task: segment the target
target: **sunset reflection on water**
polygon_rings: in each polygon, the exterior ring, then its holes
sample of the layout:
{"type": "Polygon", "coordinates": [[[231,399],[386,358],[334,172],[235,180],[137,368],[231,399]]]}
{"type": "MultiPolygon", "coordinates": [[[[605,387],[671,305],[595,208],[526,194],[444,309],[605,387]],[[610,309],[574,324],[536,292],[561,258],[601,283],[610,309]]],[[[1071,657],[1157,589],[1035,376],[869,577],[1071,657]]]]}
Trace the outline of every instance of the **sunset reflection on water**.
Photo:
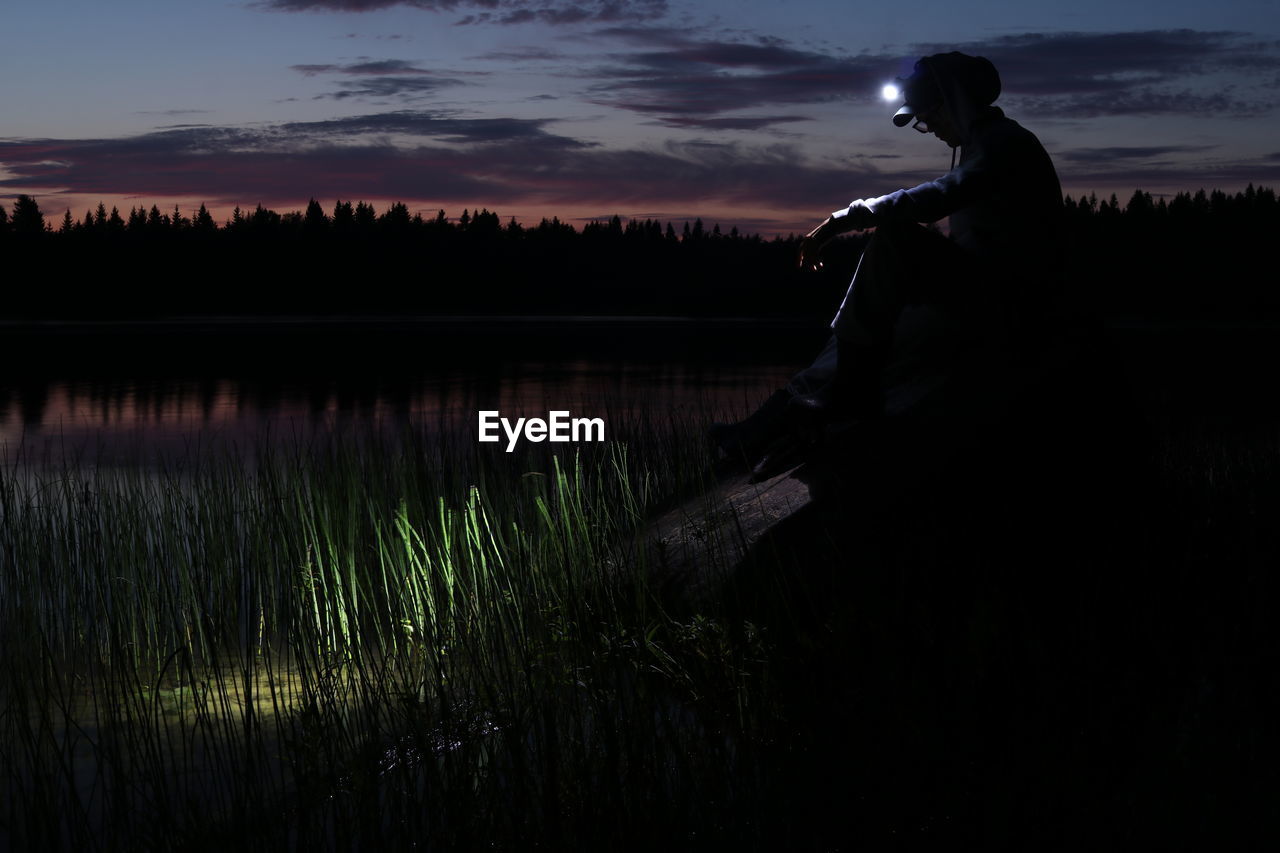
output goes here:
{"type": "Polygon", "coordinates": [[[6,462],[62,459],[134,461],[188,451],[192,448],[245,450],[264,440],[338,429],[377,430],[417,426],[455,433],[475,432],[477,411],[494,409],[510,417],[543,416],[550,410],[566,410],[589,417],[672,416],[711,419],[740,416],[787,378],[789,367],[726,367],[574,361],[560,363],[522,362],[497,373],[370,377],[362,383],[351,378],[298,377],[272,380],[233,378],[84,380],[69,378],[0,389],[0,455],[6,462]]]}

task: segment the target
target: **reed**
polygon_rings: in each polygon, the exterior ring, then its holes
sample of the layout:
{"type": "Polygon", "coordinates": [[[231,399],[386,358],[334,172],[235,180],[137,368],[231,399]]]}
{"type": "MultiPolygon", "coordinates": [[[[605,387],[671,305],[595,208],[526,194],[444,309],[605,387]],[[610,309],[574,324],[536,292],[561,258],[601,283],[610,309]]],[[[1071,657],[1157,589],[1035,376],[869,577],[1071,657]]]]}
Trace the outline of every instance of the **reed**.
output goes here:
{"type": "Polygon", "coordinates": [[[625,831],[638,838],[706,825],[735,798],[740,735],[754,712],[741,653],[726,653],[719,613],[686,624],[663,610],[636,562],[630,538],[654,508],[702,485],[710,466],[692,421],[656,422],[632,418],[617,441],[560,452],[536,445],[512,455],[486,452],[456,436],[376,431],[272,440],[247,456],[200,452],[152,466],[84,467],[74,461],[17,464],[0,478],[0,616],[8,665],[0,673],[0,766],[4,767],[0,838],[11,849],[187,849],[201,847],[353,849],[403,843],[451,849],[533,839],[586,844],[625,831]],[[736,722],[727,726],[714,701],[727,688],[735,692],[736,722]]]}

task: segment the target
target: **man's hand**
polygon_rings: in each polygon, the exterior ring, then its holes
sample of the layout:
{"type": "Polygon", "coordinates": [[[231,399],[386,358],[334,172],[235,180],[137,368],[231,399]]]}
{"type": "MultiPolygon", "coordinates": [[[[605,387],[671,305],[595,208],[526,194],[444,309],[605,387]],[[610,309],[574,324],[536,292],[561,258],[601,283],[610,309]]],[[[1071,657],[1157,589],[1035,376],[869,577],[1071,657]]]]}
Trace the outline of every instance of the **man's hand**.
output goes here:
{"type": "Polygon", "coordinates": [[[873,210],[863,199],[852,202],[846,211],[840,211],[828,218],[804,237],[801,242],[799,253],[799,265],[801,269],[818,270],[822,265],[820,257],[822,248],[832,239],[842,233],[874,227],[875,217],[873,210]]]}
{"type": "Polygon", "coordinates": [[[822,265],[820,258],[822,247],[837,235],[833,222],[835,221],[829,218],[803,237],[800,245],[798,262],[801,269],[812,270],[820,269],[822,265]]]}

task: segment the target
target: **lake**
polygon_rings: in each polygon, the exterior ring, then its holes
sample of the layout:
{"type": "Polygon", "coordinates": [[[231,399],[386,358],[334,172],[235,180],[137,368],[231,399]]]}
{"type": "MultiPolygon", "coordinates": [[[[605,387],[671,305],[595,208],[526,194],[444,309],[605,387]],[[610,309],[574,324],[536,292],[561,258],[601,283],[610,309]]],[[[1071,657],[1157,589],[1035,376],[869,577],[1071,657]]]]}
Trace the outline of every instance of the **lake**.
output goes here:
{"type": "Polygon", "coordinates": [[[4,460],[111,460],[129,464],[199,448],[249,447],[264,439],[333,430],[398,429],[406,425],[446,432],[475,431],[478,411],[497,410],[505,417],[543,417],[554,409],[607,420],[643,412],[710,419],[741,416],[778,386],[821,345],[826,331],[819,325],[691,321],[665,318],[511,318],[406,320],[391,318],[340,321],[294,318],[57,324],[12,324],[1,332],[5,368],[0,376],[0,439],[4,460]]]}
{"type": "MultiPolygon", "coordinates": [[[[740,417],[780,385],[821,347],[827,333],[822,323],[610,317],[377,318],[343,319],[280,317],[0,325],[0,455],[5,460],[139,463],[171,455],[230,448],[241,454],[262,440],[337,430],[398,430],[406,425],[441,433],[474,435],[479,410],[498,410],[505,417],[544,417],[552,409],[611,422],[642,415],[710,420],[740,417]]],[[[1233,433],[1276,421],[1273,396],[1259,393],[1255,374],[1275,356],[1277,337],[1269,326],[1223,325],[1194,329],[1167,324],[1113,323],[1118,369],[1126,372],[1143,410],[1166,429],[1233,433]]]]}

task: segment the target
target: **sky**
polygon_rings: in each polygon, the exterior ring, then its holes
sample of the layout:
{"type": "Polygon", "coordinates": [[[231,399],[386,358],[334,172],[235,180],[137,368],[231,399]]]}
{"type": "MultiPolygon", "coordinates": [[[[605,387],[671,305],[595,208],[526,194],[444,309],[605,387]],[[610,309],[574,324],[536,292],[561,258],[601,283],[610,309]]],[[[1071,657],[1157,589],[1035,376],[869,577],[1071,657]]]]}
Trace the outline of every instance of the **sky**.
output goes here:
{"type": "Polygon", "coordinates": [[[922,55],[955,49],[992,59],[1004,80],[998,107],[1039,136],[1054,159],[1067,194],[1129,197],[1137,187],[1156,194],[1280,184],[1280,9],[1274,0],[1054,0],[966,0],[869,3],[857,0],[43,0],[4,3],[0,19],[0,205],[33,194],[51,221],[98,206],[179,208],[187,215],[203,202],[222,222],[234,206],[301,210],[313,196],[328,210],[336,200],[401,201],[425,215],[482,207],[531,225],[552,215],[576,224],[607,217],[702,220],[767,234],[805,232],[834,208],[936,177],[950,166],[950,150],[937,139],[894,127],[880,89],[922,55]]]}

